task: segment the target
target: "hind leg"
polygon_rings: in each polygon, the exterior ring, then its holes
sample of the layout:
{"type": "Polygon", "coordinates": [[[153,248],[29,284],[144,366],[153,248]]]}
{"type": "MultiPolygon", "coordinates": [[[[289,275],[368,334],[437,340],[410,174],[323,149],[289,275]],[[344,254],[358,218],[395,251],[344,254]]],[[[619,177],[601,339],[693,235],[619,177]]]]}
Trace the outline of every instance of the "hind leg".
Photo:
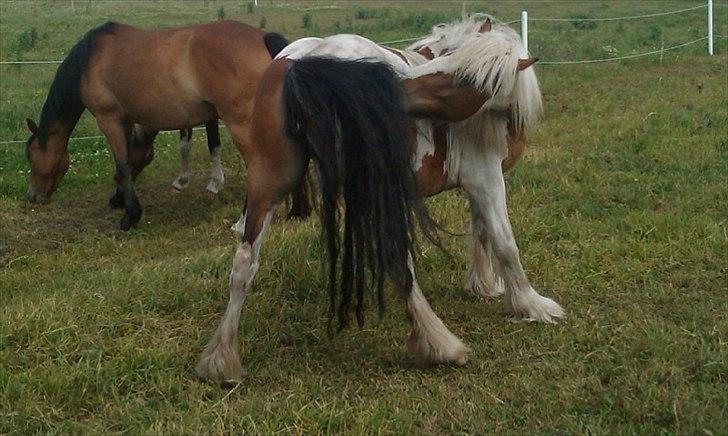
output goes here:
{"type": "Polygon", "coordinates": [[[190,175],[189,166],[189,156],[191,147],[192,129],[184,129],[180,131],[180,142],[179,146],[180,150],[180,171],[178,177],[173,181],[172,186],[178,190],[183,190],[188,187],[190,175]]]}
{"type": "Polygon", "coordinates": [[[304,176],[299,180],[291,194],[291,207],[287,216],[288,219],[304,219],[311,215],[311,205],[308,192],[307,178],[304,172],[304,176]]]}
{"type": "Polygon", "coordinates": [[[448,329],[432,309],[423,294],[415,278],[413,262],[410,254],[408,261],[408,266],[412,279],[412,287],[407,299],[407,312],[412,325],[412,331],[407,340],[407,345],[410,352],[421,360],[428,362],[462,365],[466,363],[467,347],[452,333],[448,329]]]}
{"type": "MultiPolygon", "coordinates": [[[[246,152],[244,156],[247,166],[246,190],[247,196],[245,211],[236,228],[242,228],[242,237],[237,247],[230,277],[230,295],[227,309],[219,326],[203,352],[197,364],[197,374],[203,379],[226,383],[238,381],[242,378],[242,367],[238,353],[237,332],[243,299],[252,282],[259,265],[258,258],[263,236],[271,219],[275,205],[292,189],[295,182],[301,175],[302,157],[282,141],[267,142],[261,134],[259,146],[254,149],[243,148],[246,152]]],[[[231,135],[236,144],[245,139],[247,132],[246,126],[228,124],[231,135]]]]}
{"type": "Polygon", "coordinates": [[[219,136],[219,128],[217,119],[214,120],[205,124],[207,136],[208,146],[210,157],[211,168],[210,173],[210,180],[206,188],[206,189],[214,194],[216,194],[223,188],[225,180],[224,173],[221,163],[221,142],[219,136]]]}
{"type": "Polygon", "coordinates": [[[238,352],[238,329],[241,309],[244,297],[251,285],[259,265],[259,253],[263,238],[273,214],[272,203],[264,203],[249,202],[244,215],[244,232],[237,245],[229,280],[229,301],[224,315],[217,329],[199,358],[196,369],[198,376],[203,379],[224,383],[232,383],[242,380],[243,371],[238,352]]]}
{"type": "Polygon", "coordinates": [[[485,224],[477,213],[474,213],[478,205],[471,203],[471,240],[470,242],[471,254],[466,275],[466,291],[473,295],[487,298],[500,296],[505,292],[503,281],[500,277],[497,270],[499,264],[493,255],[492,244],[486,240],[484,244],[481,236],[486,235],[485,224]]]}

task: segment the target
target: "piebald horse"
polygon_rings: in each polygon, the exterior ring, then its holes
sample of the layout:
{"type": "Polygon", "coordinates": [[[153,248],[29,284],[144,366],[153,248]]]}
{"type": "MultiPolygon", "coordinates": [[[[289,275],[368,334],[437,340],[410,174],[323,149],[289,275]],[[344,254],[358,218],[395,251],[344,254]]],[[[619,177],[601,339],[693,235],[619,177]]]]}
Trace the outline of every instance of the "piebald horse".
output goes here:
{"type": "Polygon", "coordinates": [[[26,153],[30,162],[31,171],[27,196],[30,201],[45,201],[54,190],[67,170],[69,163],[67,147],[68,139],[84,110],[89,109],[110,144],[116,164],[116,192],[110,201],[111,205],[123,205],[125,210],[119,224],[120,229],[127,230],[139,221],[142,211],[134,189],[134,179],[153,158],[152,142],[157,131],[184,129],[222,119],[238,149],[243,150],[250,141],[250,123],[254,97],[260,78],[271,61],[271,57],[287,44],[281,35],[262,31],[239,22],[223,20],[212,23],[156,30],[146,30],[122,24],[110,22],[89,31],[71,50],[57,71],[42,110],[39,126],[27,119],[32,134],[26,144],[26,153]]]}
{"type": "Polygon", "coordinates": [[[305,38],[286,47],[266,70],[256,96],[253,123],[254,142],[243,153],[248,168],[245,211],[234,228],[240,233],[230,276],[230,296],[225,314],[197,363],[197,374],[204,379],[222,382],[240,380],[242,369],[238,355],[237,332],[243,298],[257,271],[260,248],[276,204],[301,180],[309,159],[315,161],[322,198],[322,221],[329,261],[330,313],[338,316],[340,329],[348,324],[352,310],[360,324],[363,318],[363,291],[368,278],[377,288],[381,308],[383,275],[388,275],[405,297],[412,330],[407,342],[409,350],[424,361],[465,364],[467,347],[449,331],[432,310],[415,279],[412,247],[415,218],[423,225],[425,235],[432,237],[432,227],[420,198],[460,185],[469,196],[481,244],[492,246],[507,293],[507,309],[518,317],[548,321],[563,315],[560,306],[535,292],[525,277],[506,213],[502,164],[507,155],[509,134],[516,139],[540,110],[540,95],[528,54],[510,28],[470,19],[462,23],[474,29],[462,33],[456,44],[439,37],[427,43],[439,56],[399,53],[355,35],[339,35],[323,39],[305,38]],[[339,218],[343,218],[343,242],[339,236],[339,218]],[[343,197],[343,213],[337,206],[337,197],[343,197]],[[435,184],[429,174],[442,173],[435,184]],[[356,307],[352,309],[353,293],[356,297],[356,307]],[[340,261],[342,274],[335,273],[340,261]]]}
{"type": "MultiPolygon", "coordinates": [[[[485,180],[474,180],[483,171],[476,169],[484,158],[498,160],[505,140],[506,157],[501,162],[502,172],[491,172],[492,177],[498,179],[517,162],[525,147],[525,130],[536,122],[541,110],[541,98],[534,72],[530,70],[519,76],[519,97],[513,107],[503,104],[508,110],[498,110],[497,102],[490,102],[480,115],[465,123],[449,123],[419,121],[417,125],[418,145],[413,161],[420,193],[428,197],[455,187],[463,188],[468,196],[471,213],[471,247],[466,284],[466,291],[484,297],[493,297],[505,293],[505,284],[498,272],[500,261],[494,257],[493,246],[487,235],[483,215],[485,209],[483,192],[488,191],[491,195],[505,197],[505,184],[497,179],[495,185],[485,180]],[[461,175],[460,162],[469,155],[475,155],[479,158],[472,171],[463,170],[461,175]],[[502,128],[504,114],[508,114],[506,129],[502,128]]],[[[280,52],[278,57],[299,57],[314,49],[316,53],[347,58],[368,57],[387,63],[404,76],[414,73],[419,66],[437,57],[445,57],[475,34],[494,31],[520,44],[518,36],[513,30],[484,14],[474,14],[459,21],[435,26],[431,34],[402,50],[378,46],[357,35],[339,35],[327,38],[306,38],[297,41],[280,52]]],[[[519,302],[506,299],[507,310],[515,318],[552,322],[564,313],[556,306],[546,301],[547,311],[521,311],[519,302]]],[[[502,204],[492,206],[502,222],[508,223],[504,199],[502,204]]],[[[516,247],[512,232],[507,229],[500,241],[510,240],[509,246],[516,247]]],[[[517,247],[509,257],[509,264],[518,259],[517,247]]]]}

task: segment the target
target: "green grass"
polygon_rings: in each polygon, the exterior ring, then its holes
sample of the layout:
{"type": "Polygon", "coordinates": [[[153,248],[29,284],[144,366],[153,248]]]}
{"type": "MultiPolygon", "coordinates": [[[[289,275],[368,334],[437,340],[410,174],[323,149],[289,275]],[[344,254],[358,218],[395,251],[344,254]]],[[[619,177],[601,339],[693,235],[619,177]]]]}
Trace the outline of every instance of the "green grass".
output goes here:
{"type": "MultiPolygon", "coordinates": [[[[426,244],[421,250],[418,278],[436,312],[472,349],[464,368],[418,366],[403,350],[407,327],[402,304],[391,291],[388,310],[381,318],[372,313],[364,330],[351,329],[329,340],[325,326],[325,277],[316,219],[292,224],[278,214],[266,239],[256,283],[243,308],[240,336],[246,381],[230,391],[196,381],[193,367],[227,302],[227,280],[235,239],[229,230],[242,206],[244,166],[228,138],[224,139],[225,190],[215,198],[205,192],[207,157],[201,133],[196,136],[192,167],[197,170],[188,191],[175,195],[169,187],[179,165],[175,134],[159,137],[156,158],[139,180],[138,191],[145,211],[140,228],[125,234],[112,229],[120,214],[106,210],[113,165],[105,140],[72,142],[72,166],[49,205],[37,206],[24,202],[27,168],[21,145],[0,146],[0,433],[332,433],[385,433],[728,434],[728,316],[728,40],[718,39],[715,57],[707,57],[701,44],[665,54],[663,61],[653,57],[612,64],[538,68],[547,109],[543,122],[531,133],[525,156],[509,175],[509,209],[524,265],[535,287],[567,309],[567,319],[557,326],[506,323],[501,301],[472,300],[461,291],[467,254],[467,239],[455,236],[445,239],[451,258],[426,244]]],[[[357,4],[297,3],[283,9],[266,3],[249,15],[246,2],[77,2],[74,14],[68,2],[0,2],[0,59],[13,59],[18,35],[37,28],[36,45],[23,54],[25,59],[59,58],[88,27],[110,18],[148,26],[212,20],[223,5],[227,17],[257,24],[265,15],[268,29],[283,31],[289,38],[340,31],[358,31],[378,41],[417,35],[431,23],[458,16],[460,3],[357,4]],[[309,28],[301,28],[304,13],[311,14],[309,28]]],[[[619,54],[660,48],[655,24],[667,46],[700,36],[703,12],[653,21],[602,23],[588,30],[565,23],[532,23],[532,51],[546,60],[563,60],[609,56],[602,46],[611,45],[619,54]]],[[[39,112],[54,66],[0,67],[0,139],[26,139],[22,120],[39,112]]],[[[618,16],[677,9],[695,4],[683,2],[489,2],[489,10],[504,20],[515,19],[524,4],[532,16],[618,16]]],[[[469,226],[465,200],[455,191],[429,200],[433,215],[448,229],[463,234],[469,226]]],[[[728,34],[728,7],[716,7],[716,34],[728,34]]],[[[87,114],[75,135],[99,134],[87,114]]],[[[479,2],[468,8],[486,10],[479,2]]]]}

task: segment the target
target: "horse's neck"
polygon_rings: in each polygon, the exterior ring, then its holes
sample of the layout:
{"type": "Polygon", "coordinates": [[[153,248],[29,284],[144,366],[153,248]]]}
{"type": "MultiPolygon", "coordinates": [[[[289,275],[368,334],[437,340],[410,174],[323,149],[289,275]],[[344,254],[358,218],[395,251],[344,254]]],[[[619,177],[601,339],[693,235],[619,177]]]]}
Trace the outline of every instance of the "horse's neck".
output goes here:
{"type": "Polygon", "coordinates": [[[76,114],[68,114],[67,119],[41,120],[39,130],[44,133],[43,143],[44,142],[46,148],[57,150],[64,150],[67,146],[69,138],[79,120],[83,110],[82,110],[76,114]]]}

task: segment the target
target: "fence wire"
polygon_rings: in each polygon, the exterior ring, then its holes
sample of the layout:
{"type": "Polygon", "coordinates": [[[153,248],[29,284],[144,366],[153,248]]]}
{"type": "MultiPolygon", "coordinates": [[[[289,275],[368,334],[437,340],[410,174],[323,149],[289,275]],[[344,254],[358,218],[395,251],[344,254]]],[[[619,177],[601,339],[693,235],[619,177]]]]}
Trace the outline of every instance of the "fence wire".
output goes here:
{"type": "MultiPolygon", "coordinates": [[[[707,4],[665,12],[631,16],[596,18],[547,18],[529,17],[528,21],[557,22],[582,22],[586,21],[597,22],[640,19],[664,16],[682,13],[707,8],[707,4]]],[[[564,61],[540,61],[538,65],[564,65],[587,64],[601,63],[636,58],[658,54],[695,44],[708,39],[707,36],[690,41],[658,50],[616,57],[599,59],[564,61]]],[[[59,60],[31,60],[29,61],[0,61],[0,65],[38,65],[59,64],[63,62],[59,60]]],[[[423,38],[428,35],[380,42],[378,44],[384,45],[415,41],[423,38]]],[[[69,142],[81,140],[100,139],[105,138],[101,135],[95,135],[93,136],[87,136],[73,137],[69,138],[69,142]]],[[[0,141],[0,145],[8,145],[25,143],[25,140],[11,140],[7,141],[0,141]]],[[[508,25],[521,22],[519,19],[502,23],[508,25]]],[[[713,6],[724,7],[728,6],[728,3],[714,3],[713,6]]],[[[728,38],[728,35],[714,35],[714,38],[728,38]]],[[[196,127],[194,130],[204,129],[204,127],[196,127]]],[[[166,131],[160,133],[169,133],[175,131],[166,131]]]]}

